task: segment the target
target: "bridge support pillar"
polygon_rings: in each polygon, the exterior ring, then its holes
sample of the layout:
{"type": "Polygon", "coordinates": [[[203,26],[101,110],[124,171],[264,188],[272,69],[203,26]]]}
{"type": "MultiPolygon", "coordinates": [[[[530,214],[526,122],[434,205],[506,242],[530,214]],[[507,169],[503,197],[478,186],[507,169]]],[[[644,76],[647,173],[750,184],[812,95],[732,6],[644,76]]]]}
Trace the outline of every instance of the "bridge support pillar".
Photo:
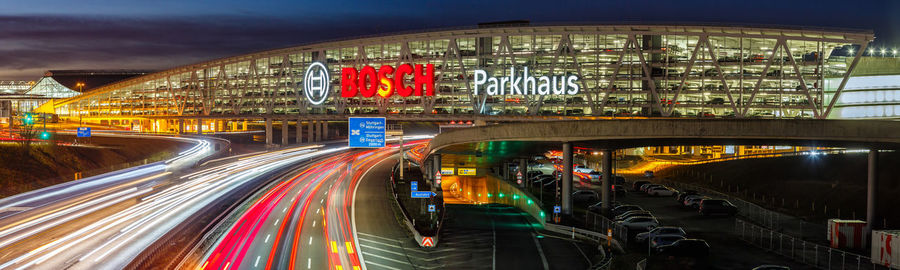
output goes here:
{"type": "Polygon", "coordinates": [[[310,138],[314,141],[312,142],[319,142],[320,140],[321,128],[320,124],[322,124],[318,121],[312,121],[312,128],[313,126],[312,133],[313,137],[310,138]]]}
{"type": "Polygon", "coordinates": [[[180,134],[184,134],[185,132],[185,123],[184,119],[179,119],[177,120],[178,124],[178,129],[177,133],[180,134]]]}
{"type": "Polygon", "coordinates": [[[565,142],[563,145],[563,168],[561,198],[562,203],[561,208],[562,215],[572,215],[572,197],[571,199],[573,180],[573,154],[571,142],[565,142]]]}
{"type": "Polygon", "coordinates": [[[196,121],[197,134],[202,135],[203,133],[203,123],[204,123],[202,118],[198,118],[196,121]]]}
{"type": "Polygon", "coordinates": [[[303,132],[302,123],[301,119],[298,118],[296,124],[296,136],[295,140],[297,144],[303,143],[302,142],[303,132]]]}
{"type": "Polygon", "coordinates": [[[308,128],[307,133],[307,142],[314,142],[314,121],[308,121],[307,124],[308,128]]]}
{"type": "Polygon", "coordinates": [[[321,141],[320,142],[325,140],[324,133],[326,126],[326,122],[324,121],[319,121],[318,123],[319,125],[317,131],[317,141],[321,141]]]}
{"type": "Polygon", "coordinates": [[[518,174],[519,172],[522,176],[522,180],[520,184],[519,182],[519,187],[525,187],[525,183],[528,181],[527,176],[527,159],[520,159],[519,163],[519,167],[518,174]]]}
{"type": "Polygon", "coordinates": [[[871,235],[871,230],[881,228],[878,224],[879,221],[876,219],[877,203],[877,188],[878,184],[877,173],[878,153],[878,149],[870,149],[868,155],[868,167],[867,172],[868,176],[867,191],[867,201],[866,214],[867,230],[871,235]]]}
{"type": "Polygon", "coordinates": [[[265,121],[265,129],[266,147],[270,147],[273,143],[273,136],[272,132],[273,124],[273,120],[270,118],[266,118],[265,121]]]}
{"type": "Polygon", "coordinates": [[[323,121],[322,133],[323,132],[322,138],[323,142],[324,140],[328,140],[330,138],[329,134],[328,123],[327,121],[323,121]]]}
{"type": "Polygon", "coordinates": [[[233,121],[232,123],[231,121],[231,131],[233,132],[238,130],[238,125],[237,121],[233,121]]]}
{"type": "Polygon", "coordinates": [[[244,120],[242,124],[242,131],[248,131],[248,121],[246,120],[244,120]]]}
{"type": "Polygon", "coordinates": [[[288,130],[289,126],[289,122],[287,119],[283,119],[285,120],[282,120],[282,130],[281,135],[282,133],[282,138],[281,142],[282,146],[284,146],[288,145],[289,141],[288,135],[289,136],[288,130]]]}
{"type": "Polygon", "coordinates": [[[608,149],[604,149],[600,151],[602,155],[601,166],[602,175],[601,184],[602,188],[601,193],[601,211],[604,215],[608,213],[610,204],[610,186],[613,179],[611,172],[612,172],[612,151],[608,149]]]}

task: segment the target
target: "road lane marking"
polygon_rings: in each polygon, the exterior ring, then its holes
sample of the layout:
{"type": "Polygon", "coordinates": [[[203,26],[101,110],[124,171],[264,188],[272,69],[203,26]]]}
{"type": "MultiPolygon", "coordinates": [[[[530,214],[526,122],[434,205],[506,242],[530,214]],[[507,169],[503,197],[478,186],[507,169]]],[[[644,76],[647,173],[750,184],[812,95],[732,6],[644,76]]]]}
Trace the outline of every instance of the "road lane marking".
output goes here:
{"type": "MultiPolygon", "coordinates": [[[[403,265],[407,265],[410,263],[408,262],[402,261],[387,257],[367,252],[363,252],[362,254],[363,254],[366,256],[370,256],[378,258],[385,260],[391,261],[402,264],[403,265]]],[[[371,263],[367,261],[366,263],[371,263]]]]}
{"type": "Polygon", "coordinates": [[[311,237],[309,237],[309,240],[308,245],[311,245],[313,238],[311,237]]]}
{"type": "Polygon", "coordinates": [[[257,256],[256,260],[254,264],[254,267],[258,267],[258,264],[261,256],[257,256]]]}
{"type": "Polygon", "coordinates": [[[267,243],[271,235],[272,234],[268,234],[265,239],[264,242],[265,243],[267,243]]]}
{"type": "Polygon", "coordinates": [[[368,237],[377,238],[381,240],[393,242],[397,243],[401,242],[401,241],[384,237],[371,234],[362,232],[358,232],[358,234],[368,237]]]}
{"type": "Polygon", "coordinates": [[[316,225],[316,220],[314,220],[312,226],[315,227],[316,225]]]}
{"type": "Polygon", "coordinates": [[[311,269],[311,258],[308,258],[307,269],[311,269]]]}
{"type": "Polygon", "coordinates": [[[537,234],[532,233],[533,239],[540,256],[543,266],[545,270],[549,269],[548,261],[547,260],[540,244],[536,235],[537,234]]]}
{"type": "Polygon", "coordinates": [[[384,268],[389,269],[395,270],[399,270],[401,269],[397,268],[381,264],[380,264],[373,262],[369,261],[365,263],[368,264],[369,264],[384,268]]]}
{"type": "Polygon", "coordinates": [[[276,219],[276,220],[273,224],[273,226],[277,226],[278,222],[280,219],[276,219]]]}

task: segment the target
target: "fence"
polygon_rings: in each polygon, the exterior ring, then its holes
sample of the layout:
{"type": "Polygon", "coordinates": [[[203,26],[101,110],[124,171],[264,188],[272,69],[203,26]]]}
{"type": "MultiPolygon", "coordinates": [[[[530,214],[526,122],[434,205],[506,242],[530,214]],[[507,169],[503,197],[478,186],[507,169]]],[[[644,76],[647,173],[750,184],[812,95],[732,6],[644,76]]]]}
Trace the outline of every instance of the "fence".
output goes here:
{"type": "Polygon", "coordinates": [[[738,219],[736,219],[735,232],[741,239],[751,244],[794,260],[820,269],[884,270],[889,268],[872,263],[869,257],[846,252],[826,246],[809,242],[781,233],[738,219]]]}
{"type": "Polygon", "coordinates": [[[704,194],[722,198],[728,200],[738,208],[738,215],[745,219],[770,229],[782,232],[805,239],[824,239],[827,234],[827,229],[826,225],[807,222],[799,218],[767,209],[758,205],[724,193],[700,186],[672,181],[662,180],[661,183],[681,190],[688,189],[692,189],[704,194]]]}
{"type": "Polygon", "coordinates": [[[597,249],[601,256],[600,260],[592,264],[589,268],[591,270],[611,270],[612,256],[611,252],[607,252],[603,247],[603,241],[608,241],[609,244],[616,245],[619,250],[624,248],[614,240],[609,239],[603,232],[599,232],[561,225],[549,223],[544,228],[549,231],[567,235],[571,234],[572,239],[581,238],[589,239],[599,245],[597,249]]]}
{"type": "Polygon", "coordinates": [[[628,241],[629,236],[627,227],[622,226],[607,218],[601,215],[588,211],[587,211],[585,219],[585,225],[587,229],[604,233],[611,229],[613,234],[613,238],[617,239],[621,243],[623,247],[627,247],[628,241]]]}

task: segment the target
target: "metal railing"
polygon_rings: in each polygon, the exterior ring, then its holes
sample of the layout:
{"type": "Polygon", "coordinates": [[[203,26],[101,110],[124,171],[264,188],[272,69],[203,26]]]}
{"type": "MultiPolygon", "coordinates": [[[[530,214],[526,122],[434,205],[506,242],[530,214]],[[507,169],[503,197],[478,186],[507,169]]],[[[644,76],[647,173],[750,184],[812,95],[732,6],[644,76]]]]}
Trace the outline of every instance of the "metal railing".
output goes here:
{"type": "Polygon", "coordinates": [[[607,218],[601,215],[588,211],[585,218],[585,227],[590,230],[605,233],[611,228],[613,234],[613,238],[617,240],[625,247],[627,247],[628,241],[629,236],[627,227],[622,226],[607,218]]]}
{"type": "Polygon", "coordinates": [[[756,225],[740,219],[736,219],[735,228],[735,233],[743,240],[753,245],[770,251],[799,262],[821,269],[880,270],[889,268],[872,263],[869,257],[862,256],[806,241],[756,225]]]}
{"type": "Polygon", "coordinates": [[[588,239],[598,244],[597,250],[601,255],[601,259],[591,265],[588,269],[593,270],[607,270],[611,269],[612,257],[611,253],[606,251],[603,247],[605,240],[607,245],[615,245],[620,249],[624,248],[615,239],[609,239],[604,232],[593,231],[569,226],[547,223],[544,227],[545,230],[566,235],[571,235],[571,239],[581,238],[588,239]]]}

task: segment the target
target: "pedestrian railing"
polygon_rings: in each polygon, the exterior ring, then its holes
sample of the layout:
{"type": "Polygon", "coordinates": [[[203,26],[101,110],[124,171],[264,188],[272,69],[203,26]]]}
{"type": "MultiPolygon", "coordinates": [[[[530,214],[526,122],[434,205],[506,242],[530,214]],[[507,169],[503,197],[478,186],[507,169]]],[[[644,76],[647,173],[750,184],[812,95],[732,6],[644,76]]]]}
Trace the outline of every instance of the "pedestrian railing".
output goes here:
{"type": "Polygon", "coordinates": [[[601,215],[588,211],[587,211],[585,219],[585,227],[589,230],[604,233],[611,229],[613,237],[621,243],[623,247],[627,247],[628,240],[629,236],[627,227],[622,226],[607,218],[601,215]]]}
{"type": "Polygon", "coordinates": [[[812,266],[819,269],[841,269],[864,270],[886,270],[886,267],[872,263],[870,258],[802,240],[740,219],[736,219],[735,228],[735,233],[741,239],[753,245],[802,263],[812,266]]]}

